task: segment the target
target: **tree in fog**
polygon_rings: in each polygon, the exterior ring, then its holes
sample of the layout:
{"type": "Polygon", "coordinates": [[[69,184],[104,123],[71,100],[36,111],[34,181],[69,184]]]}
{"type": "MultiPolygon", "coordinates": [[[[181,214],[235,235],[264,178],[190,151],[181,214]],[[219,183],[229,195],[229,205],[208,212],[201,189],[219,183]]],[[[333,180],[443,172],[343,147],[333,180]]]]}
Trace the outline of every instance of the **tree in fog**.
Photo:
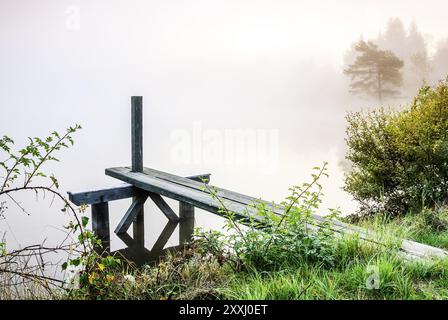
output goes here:
{"type": "Polygon", "coordinates": [[[370,41],[368,42],[362,40],[355,46],[356,58],[353,64],[348,65],[344,72],[351,80],[350,88],[352,93],[377,97],[381,104],[384,98],[394,97],[399,94],[398,88],[402,85],[402,75],[401,70],[405,63],[395,55],[392,51],[386,50],[380,50],[377,45],[370,41]]]}
{"type": "Polygon", "coordinates": [[[433,82],[441,80],[448,78],[448,38],[446,38],[439,42],[435,53],[432,60],[432,66],[433,64],[432,73],[432,78],[433,82]]]}
{"type": "Polygon", "coordinates": [[[414,87],[416,84],[419,88],[422,84],[422,81],[428,80],[429,76],[433,69],[430,62],[427,52],[421,52],[419,53],[413,54],[410,58],[409,68],[410,76],[409,82],[412,81],[414,82],[414,87]]]}
{"type": "Polygon", "coordinates": [[[379,35],[375,41],[379,46],[385,50],[390,50],[396,54],[404,63],[404,67],[402,71],[403,77],[403,83],[402,90],[405,96],[411,97],[415,95],[424,82],[429,80],[430,74],[432,69],[426,41],[424,36],[420,31],[415,21],[412,21],[407,29],[400,18],[390,18],[384,33],[379,35]]]}
{"type": "Polygon", "coordinates": [[[406,50],[406,54],[401,57],[405,62],[404,75],[404,86],[409,96],[413,96],[420,89],[423,84],[429,80],[430,75],[432,68],[428,51],[427,44],[423,35],[418,29],[417,25],[414,20],[410,26],[405,45],[406,50]]]}
{"type": "Polygon", "coordinates": [[[376,40],[372,41],[382,48],[393,52],[402,59],[406,57],[408,53],[408,40],[406,28],[400,18],[391,18],[388,22],[384,33],[380,33],[376,40]]]}
{"type": "MultiPolygon", "coordinates": [[[[439,75],[444,72],[437,72],[436,68],[445,70],[447,67],[439,67],[435,65],[436,59],[432,60],[429,54],[427,42],[424,35],[420,31],[415,21],[412,21],[408,28],[406,27],[400,18],[390,18],[384,31],[379,34],[376,38],[368,40],[378,45],[383,50],[388,50],[393,52],[397,57],[403,61],[404,66],[401,70],[403,81],[401,88],[401,97],[407,99],[415,95],[424,82],[428,82],[436,78],[441,79],[439,75]]],[[[346,54],[345,64],[352,64],[357,53],[355,49],[356,46],[352,46],[346,54]],[[349,62],[347,58],[352,59],[349,62]]],[[[444,58],[438,58],[438,65],[444,66],[444,58]]],[[[439,57],[447,57],[446,53],[442,55],[443,49],[439,57]]]]}

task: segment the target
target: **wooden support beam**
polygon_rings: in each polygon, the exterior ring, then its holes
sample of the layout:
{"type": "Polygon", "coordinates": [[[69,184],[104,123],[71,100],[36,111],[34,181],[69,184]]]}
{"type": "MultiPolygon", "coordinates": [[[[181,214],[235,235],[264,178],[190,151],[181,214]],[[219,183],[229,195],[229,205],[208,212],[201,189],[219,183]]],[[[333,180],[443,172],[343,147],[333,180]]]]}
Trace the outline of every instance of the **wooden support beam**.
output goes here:
{"type": "Polygon", "coordinates": [[[183,244],[191,241],[194,232],[195,220],[195,211],[194,206],[183,202],[179,202],[179,216],[180,220],[179,227],[179,244],[183,244]]]}
{"type": "Polygon", "coordinates": [[[132,172],[143,172],[143,115],[142,96],[132,96],[131,99],[131,144],[132,166],[132,172]]]}
{"type": "Polygon", "coordinates": [[[88,205],[92,205],[112,201],[124,199],[133,197],[137,195],[138,189],[127,183],[124,183],[116,186],[99,189],[94,189],[79,191],[72,192],[68,192],[69,200],[76,205],[79,206],[83,204],[88,205]]]}
{"type": "Polygon", "coordinates": [[[100,253],[110,253],[110,242],[109,219],[109,210],[107,201],[102,203],[96,203],[92,205],[92,229],[94,233],[102,242],[102,248],[95,247],[95,250],[100,253]]]}
{"type": "MultiPolygon", "coordinates": [[[[179,226],[179,244],[183,244],[191,241],[194,233],[195,221],[195,209],[193,205],[183,202],[179,202],[179,217],[180,221],[179,226]]],[[[196,181],[201,182],[209,183],[211,174],[204,174],[200,175],[196,175],[187,177],[188,179],[196,181]]]]}
{"type": "Polygon", "coordinates": [[[149,192],[149,196],[152,200],[157,206],[165,215],[169,220],[170,221],[175,223],[179,222],[179,218],[171,208],[166,202],[160,195],[155,193],[149,192]]]}
{"type": "MultiPolygon", "coordinates": [[[[141,190],[128,183],[123,183],[115,186],[100,188],[89,189],[77,191],[68,191],[69,200],[73,203],[78,206],[85,204],[86,205],[91,205],[99,203],[107,202],[135,197],[138,195],[141,190]]],[[[199,174],[201,175],[187,176],[188,179],[200,182],[204,181],[209,182],[211,174],[199,174]]]]}
{"type": "Polygon", "coordinates": [[[122,241],[123,241],[127,248],[128,247],[135,247],[136,245],[135,241],[129,234],[125,233],[116,234],[118,235],[116,236],[122,241]]]}
{"type": "Polygon", "coordinates": [[[133,237],[136,242],[138,242],[140,246],[144,246],[145,242],[145,234],[144,213],[144,207],[142,206],[140,210],[140,213],[138,213],[133,222],[133,237]]]}
{"type": "MultiPolygon", "coordinates": [[[[131,96],[131,154],[132,172],[143,172],[143,113],[142,96],[131,96]]],[[[139,242],[143,247],[144,243],[144,208],[142,204],[138,209],[133,220],[133,231],[134,239],[139,242]]],[[[140,195],[133,198],[135,202],[144,202],[143,198],[140,195]]]]}
{"type": "MultiPolygon", "coordinates": [[[[136,198],[149,193],[132,185],[127,183],[123,183],[116,186],[75,191],[68,192],[69,200],[76,205],[92,205],[92,227],[94,232],[103,242],[103,251],[110,250],[109,212],[108,202],[118,200],[130,198],[136,198]]],[[[179,204],[179,217],[177,217],[173,211],[163,199],[162,197],[160,202],[157,198],[157,203],[161,205],[161,209],[164,213],[168,212],[167,216],[171,222],[181,222],[179,228],[181,243],[189,240],[194,230],[194,206],[184,203],[179,204]]],[[[141,244],[139,245],[144,245],[144,223],[142,218],[138,214],[133,222],[134,232],[134,240],[141,244]]],[[[188,179],[200,182],[209,181],[211,175],[207,173],[198,175],[188,176],[188,179]]]]}
{"type": "Polygon", "coordinates": [[[162,251],[170,238],[172,235],[178,223],[174,223],[170,221],[168,221],[158,238],[151,249],[151,251],[155,252],[156,251],[162,251]]]}
{"type": "Polygon", "coordinates": [[[147,195],[141,195],[136,197],[122,219],[121,220],[115,230],[115,233],[119,234],[121,233],[125,233],[128,229],[130,225],[134,222],[138,214],[142,211],[143,207],[144,204],[147,198],[147,195]]]}

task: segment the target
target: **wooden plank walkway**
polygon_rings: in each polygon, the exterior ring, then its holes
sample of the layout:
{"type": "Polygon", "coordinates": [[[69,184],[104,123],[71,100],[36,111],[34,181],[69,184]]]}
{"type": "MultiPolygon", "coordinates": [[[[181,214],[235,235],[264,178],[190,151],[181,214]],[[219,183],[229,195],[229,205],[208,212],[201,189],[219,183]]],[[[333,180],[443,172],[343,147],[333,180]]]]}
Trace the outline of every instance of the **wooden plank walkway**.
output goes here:
{"type": "MultiPolygon", "coordinates": [[[[144,247],[144,203],[148,197],[156,203],[157,207],[165,214],[169,221],[169,227],[179,224],[179,237],[181,244],[189,240],[194,228],[194,208],[197,207],[215,214],[223,215],[222,208],[234,213],[237,219],[249,219],[263,223],[263,218],[259,216],[259,211],[255,207],[261,204],[267,211],[282,215],[285,210],[283,206],[228,190],[211,186],[206,187],[201,178],[210,179],[210,174],[187,177],[182,177],[149,168],[143,168],[143,109],[141,96],[132,96],[131,101],[131,147],[132,167],[119,167],[106,169],[106,175],[116,178],[127,183],[115,187],[75,192],[69,192],[69,198],[75,205],[88,204],[92,205],[92,224],[93,230],[105,244],[106,249],[110,244],[109,221],[109,201],[132,198],[132,204],[122,218],[115,231],[119,237],[130,243],[126,232],[132,223],[134,229],[132,243],[132,247],[144,247]],[[179,201],[178,215],[171,209],[162,196],[179,201]],[[218,199],[213,197],[208,190],[214,190],[218,199]]],[[[441,257],[446,257],[448,253],[444,250],[408,240],[401,240],[401,249],[407,258],[414,259],[428,258],[432,256],[441,257]]],[[[330,224],[325,225],[341,235],[348,234],[358,234],[361,239],[379,244],[384,241],[376,232],[341,222],[332,220],[330,224]]],[[[328,221],[324,216],[312,215],[308,226],[313,230],[322,227],[322,223],[328,221]]],[[[156,247],[162,247],[165,240],[163,236],[156,247]]]]}
{"type": "MultiPolygon", "coordinates": [[[[132,188],[137,188],[155,194],[161,195],[181,202],[213,213],[221,216],[223,206],[228,210],[234,213],[236,218],[241,219],[246,219],[249,217],[256,221],[262,222],[257,210],[254,206],[260,203],[264,205],[267,210],[281,215],[284,211],[284,207],[276,204],[239,193],[213,186],[208,187],[214,191],[219,199],[213,198],[209,190],[205,188],[204,183],[187,178],[148,168],[143,168],[142,172],[133,172],[130,167],[117,167],[106,169],[105,174],[130,184],[123,187],[124,192],[127,196],[130,191],[125,187],[132,188]]],[[[409,259],[427,258],[433,256],[440,257],[444,257],[448,256],[448,252],[444,250],[408,240],[402,240],[401,249],[409,259]]],[[[338,221],[332,221],[331,225],[331,229],[342,234],[357,233],[361,239],[373,242],[378,242],[378,235],[372,231],[338,221]]],[[[321,223],[327,221],[324,217],[317,215],[312,215],[312,219],[311,223],[316,227],[320,227],[321,223]]]]}

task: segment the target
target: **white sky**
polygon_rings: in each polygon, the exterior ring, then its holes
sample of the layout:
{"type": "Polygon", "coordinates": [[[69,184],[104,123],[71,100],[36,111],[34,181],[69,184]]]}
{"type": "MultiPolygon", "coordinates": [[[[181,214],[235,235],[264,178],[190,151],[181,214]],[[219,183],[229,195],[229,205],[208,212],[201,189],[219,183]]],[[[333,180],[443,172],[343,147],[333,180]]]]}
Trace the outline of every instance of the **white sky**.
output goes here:
{"type": "Polygon", "coordinates": [[[446,22],[447,2],[442,0],[416,1],[395,0],[391,1],[348,0],[306,1],[262,0],[250,1],[238,0],[218,1],[202,0],[154,1],[80,0],[64,1],[0,0],[0,33],[9,40],[24,41],[36,48],[48,43],[49,46],[79,41],[92,46],[91,50],[115,50],[129,58],[144,53],[147,60],[165,60],[182,62],[186,60],[211,61],[219,60],[244,62],[259,59],[298,59],[312,57],[319,61],[329,60],[339,64],[347,47],[362,34],[366,36],[375,36],[391,17],[400,16],[407,25],[415,18],[421,30],[436,37],[446,36],[446,22]],[[67,7],[75,5],[80,8],[81,20],[79,32],[67,33],[64,27],[67,7]],[[128,48],[138,52],[131,53],[128,48]]]}

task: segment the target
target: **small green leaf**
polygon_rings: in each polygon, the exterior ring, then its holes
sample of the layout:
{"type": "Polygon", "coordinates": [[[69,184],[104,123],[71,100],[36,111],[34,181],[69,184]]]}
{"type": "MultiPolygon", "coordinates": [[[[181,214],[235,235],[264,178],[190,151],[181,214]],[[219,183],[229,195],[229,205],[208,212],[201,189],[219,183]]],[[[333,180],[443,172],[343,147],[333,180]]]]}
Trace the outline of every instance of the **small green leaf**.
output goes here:
{"type": "Polygon", "coordinates": [[[75,258],[77,259],[72,259],[70,262],[70,264],[75,266],[79,266],[81,262],[81,259],[79,258],[75,258]]]}
{"type": "Polygon", "coordinates": [[[82,226],[85,227],[86,227],[89,221],[89,218],[85,216],[84,216],[81,218],[82,222],[82,226]]]}
{"type": "Polygon", "coordinates": [[[57,189],[59,189],[59,183],[57,179],[54,175],[51,175],[50,178],[52,181],[52,182],[57,189]]]}

